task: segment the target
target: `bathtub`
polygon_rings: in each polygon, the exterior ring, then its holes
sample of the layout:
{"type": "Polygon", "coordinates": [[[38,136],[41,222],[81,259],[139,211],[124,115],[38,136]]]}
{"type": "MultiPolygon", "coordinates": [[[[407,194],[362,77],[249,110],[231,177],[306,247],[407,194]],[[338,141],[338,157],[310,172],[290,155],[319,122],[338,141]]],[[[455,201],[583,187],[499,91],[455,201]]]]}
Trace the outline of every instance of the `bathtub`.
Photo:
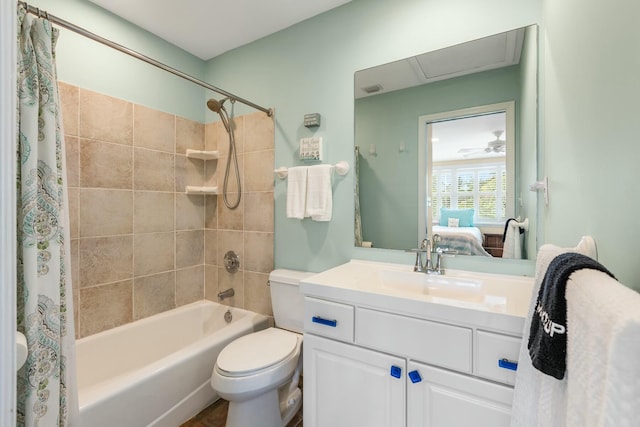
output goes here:
{"type": "Polygon", "coordinates": [[[177,427],[219,398],[209,384],[214,364],[219,353],[228,343],[238,337],[270,326],[269,317],[237,308],[231,308],[233,319],[228,325],[223,317],[229,307],[208,301],[200,301],[77,340],[76,345],[78,388],[81,426],[92,427],[140,427],[144,426],[165,427],[177,427]]]}

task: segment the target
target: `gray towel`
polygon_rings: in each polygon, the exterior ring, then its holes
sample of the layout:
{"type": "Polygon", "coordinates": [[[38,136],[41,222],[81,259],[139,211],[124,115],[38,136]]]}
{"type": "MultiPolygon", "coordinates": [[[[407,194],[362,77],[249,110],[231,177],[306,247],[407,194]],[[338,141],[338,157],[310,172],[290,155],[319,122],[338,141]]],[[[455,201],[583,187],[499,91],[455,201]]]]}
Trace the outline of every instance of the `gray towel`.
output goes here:
{"type": "Polygon", "coordinates": [[[592,258],[576,253],[568,252],[555,257],[550,263],[540,287],[537,301],[532,320],[528,345],[529,353],[534,367],[544,373],[559,379],[563,379],[566,369],[566,357],[567,307],[565,295],[567,281],[572,273],[581,269],[592,269],[601,271],[616,279],[606,268],[592,258]]]}

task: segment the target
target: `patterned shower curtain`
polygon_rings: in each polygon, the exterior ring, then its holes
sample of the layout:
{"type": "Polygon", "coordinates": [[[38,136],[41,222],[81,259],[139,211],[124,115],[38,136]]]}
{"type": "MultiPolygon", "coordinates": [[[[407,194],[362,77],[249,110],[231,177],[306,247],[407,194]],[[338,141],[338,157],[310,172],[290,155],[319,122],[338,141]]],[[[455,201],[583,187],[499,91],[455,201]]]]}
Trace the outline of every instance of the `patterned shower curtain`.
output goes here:
{"type": "Polygon", "coordinates": [[[355,178],[354,189],[355,214],[354,221],[355,243],[354,241],[356,247],[361,247],[363,239],[362,232],[361,216],[360,209],[359,186],[359,167],[360,159],[359,147],[356,145],[354,149],[355,178]]]}
{"type": "Polygon", "coordinates": [[[54,50],[58,32],[49,21],[31,16],[19,5],[18,12],[18,50],[17,67],[18,81],[17,190],[18,236],[17,319],[18,329],[27,337],[28,359],[18,373],[17,408],[17,426],[76,426],[78,417],[75,358],[75,340],[69,255],[70,246],[64,146],[55,64],[54,50]]]}

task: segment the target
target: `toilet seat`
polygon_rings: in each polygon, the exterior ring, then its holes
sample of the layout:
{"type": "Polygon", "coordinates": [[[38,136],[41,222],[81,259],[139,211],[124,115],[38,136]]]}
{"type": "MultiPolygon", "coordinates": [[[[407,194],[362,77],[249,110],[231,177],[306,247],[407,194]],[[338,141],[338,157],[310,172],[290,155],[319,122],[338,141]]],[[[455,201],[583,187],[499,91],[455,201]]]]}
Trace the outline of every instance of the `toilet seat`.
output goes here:
{"type": "Polygon", "coordinates": [[[275,328],[269,328],[264,330],[240,337],[225,347],[218,356],[216,367],[219,373],[227,377],[244,377],[259,374],[263,371],[273,369],[275,365],[286,362],[298,347],[298,334],[275,328]]]}

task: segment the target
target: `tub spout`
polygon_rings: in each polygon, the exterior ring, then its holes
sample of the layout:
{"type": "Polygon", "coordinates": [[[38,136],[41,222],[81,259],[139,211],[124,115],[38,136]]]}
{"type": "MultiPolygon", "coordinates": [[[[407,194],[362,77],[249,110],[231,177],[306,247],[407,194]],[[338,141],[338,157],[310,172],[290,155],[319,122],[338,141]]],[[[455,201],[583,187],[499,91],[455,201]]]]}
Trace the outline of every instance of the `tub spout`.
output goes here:
{"type": "Polygon", "coordinates": [[[221,301],[225,299],[226,298],[233,297],[235,294],[235,292],[233,288],[229,288],[229,289],[222,291],[217,294],[218,297],[221,301]]]}

